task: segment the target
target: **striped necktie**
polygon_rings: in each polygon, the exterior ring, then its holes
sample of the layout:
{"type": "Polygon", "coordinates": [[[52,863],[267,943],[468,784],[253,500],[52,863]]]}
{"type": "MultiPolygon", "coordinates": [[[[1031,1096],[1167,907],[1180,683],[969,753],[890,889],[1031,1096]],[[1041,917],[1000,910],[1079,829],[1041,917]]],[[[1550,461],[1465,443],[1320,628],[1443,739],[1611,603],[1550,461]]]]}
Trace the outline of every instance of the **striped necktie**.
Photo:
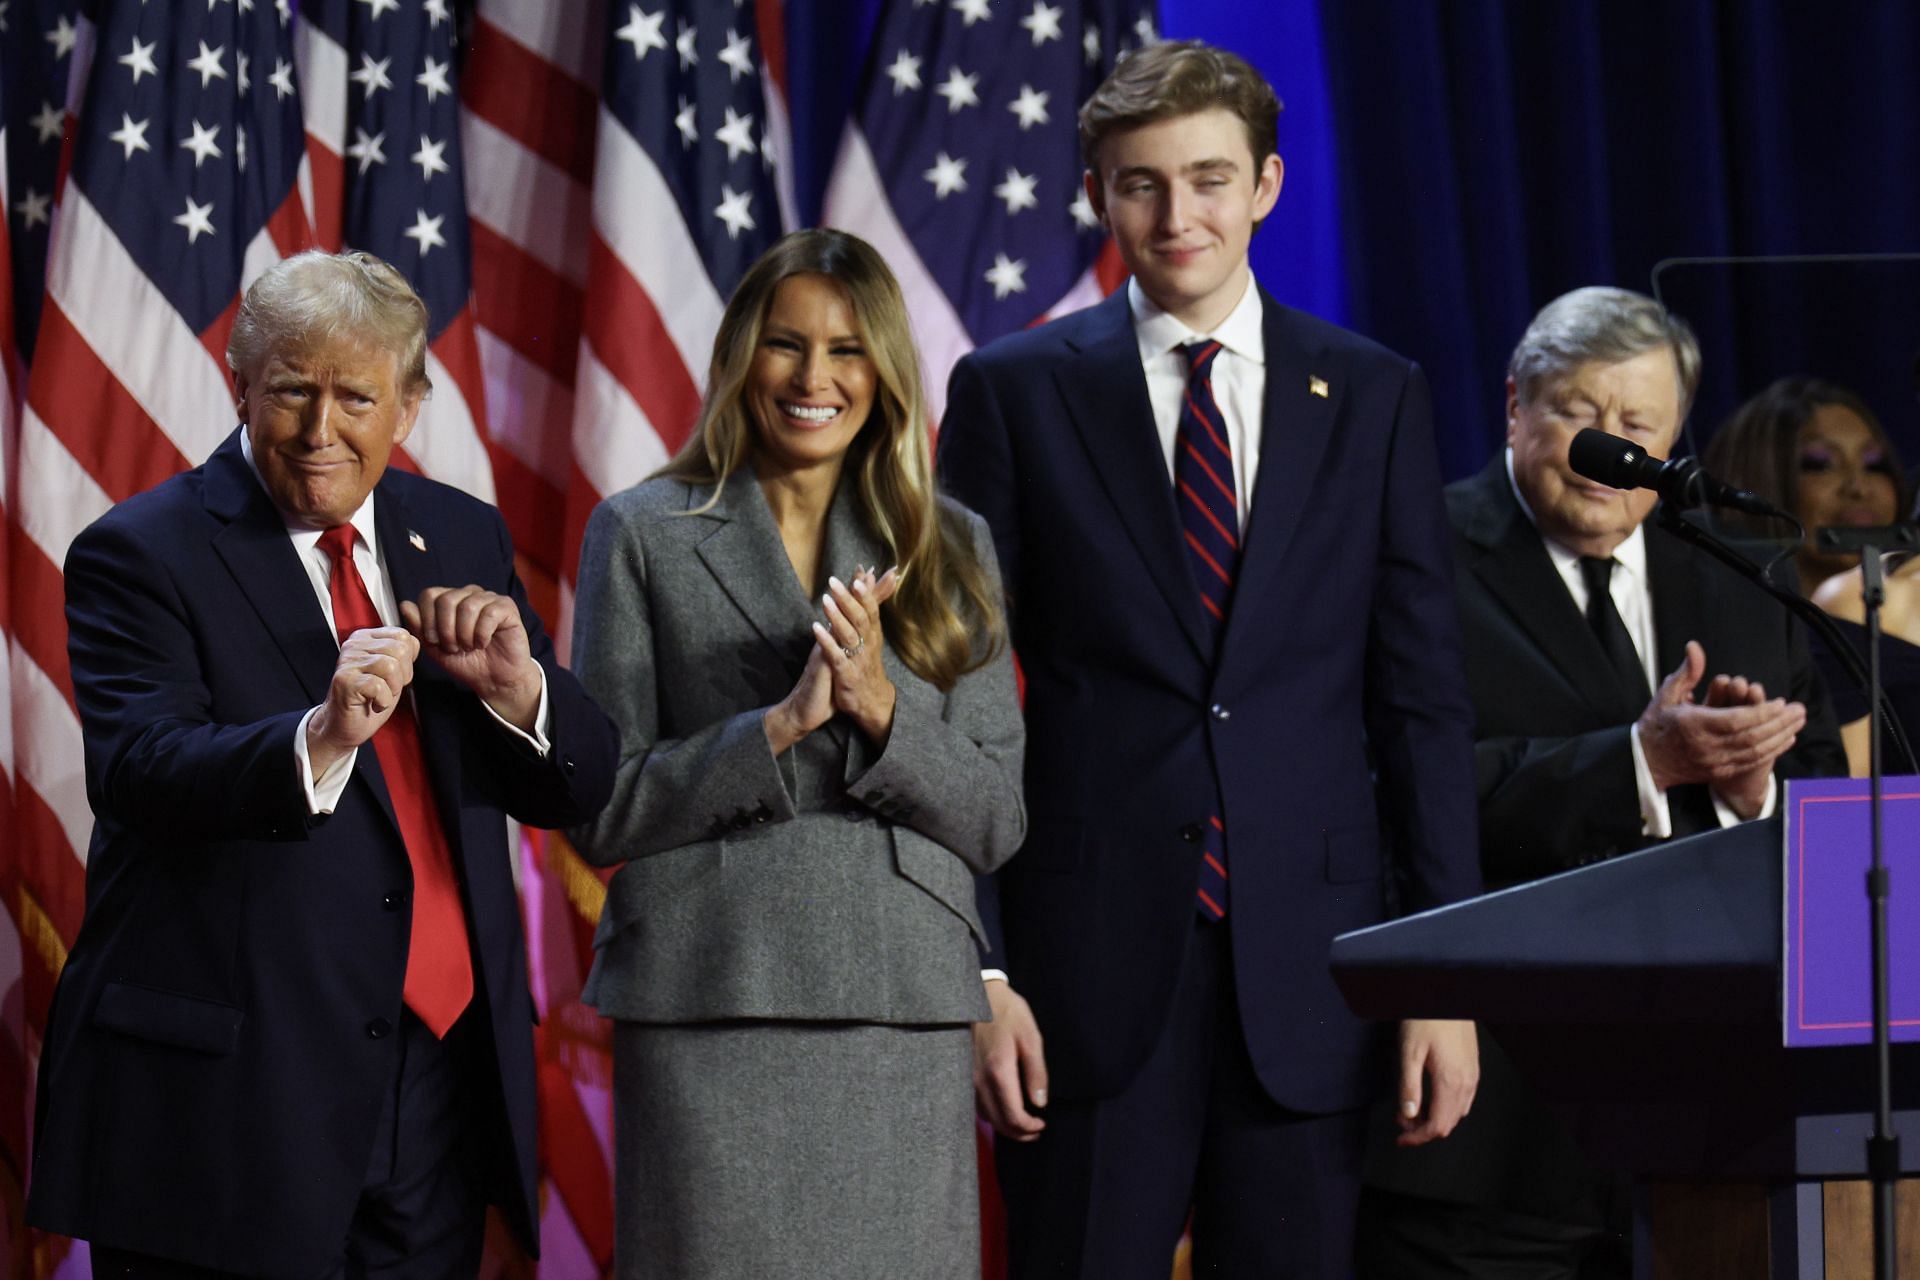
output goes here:
{"type": "MultiPolygon", "coordinates": [[[[1182,348],[1189,367],[1176,436],[1174,469],[1176,500],[1212,647],[1211,659],[1216,657],[1228,614],[1241,550],[1239,510],[1234,487],[1233,457],[1211,382],[1211,367],[1222,348],[1220,342],[1206,339],[1182,348]]],[[[1188,830],[1190,835],[1197,829],[1201,856],[1196,905],[1203,919],[1218,920],[1226,916],[1228,901],[1226,830],[1217,811],[1188,830]]]]}

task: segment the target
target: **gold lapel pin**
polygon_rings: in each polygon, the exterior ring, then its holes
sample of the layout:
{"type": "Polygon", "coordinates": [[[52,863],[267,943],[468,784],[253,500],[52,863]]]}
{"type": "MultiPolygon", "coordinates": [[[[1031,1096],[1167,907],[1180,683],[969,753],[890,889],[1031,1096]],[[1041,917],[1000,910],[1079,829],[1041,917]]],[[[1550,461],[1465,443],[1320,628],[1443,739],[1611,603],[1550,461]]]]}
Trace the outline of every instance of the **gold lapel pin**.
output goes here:
{"type": "Polygon", "coordinates": [[[415,531],[409,530],[408,535],[409,544],[418,551],[425,552],[427,548],[426,542],[423,536],[419,533],[415,531]]]}
{"type": "Polygon", "coordinates": [[[1324,379],[1317,376],[1310,376],[1309,383],[1310,394],[1320,398],[1329,398],[1329,383],[1324,379]]]}

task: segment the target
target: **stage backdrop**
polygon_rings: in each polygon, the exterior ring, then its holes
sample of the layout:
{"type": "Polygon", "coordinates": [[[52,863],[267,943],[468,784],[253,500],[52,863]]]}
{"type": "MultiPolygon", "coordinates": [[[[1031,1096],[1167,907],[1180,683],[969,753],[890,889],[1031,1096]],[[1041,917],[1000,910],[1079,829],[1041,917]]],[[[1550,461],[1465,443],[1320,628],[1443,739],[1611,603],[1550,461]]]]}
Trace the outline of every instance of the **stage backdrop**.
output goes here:
{"type": "MultiPolygon", "coordinates": [[[[1281,91],[1286,182],[1279,208],[1253,242],[1260,277],[1284,300],[1368,331],[1428,367],[1450,475],[1474,469],[1499,442],[1504,357],[1531,311],[1567,287],[1600,282],[1642,287],[1665,256],[1919,249],[1920,12],[1899,3],[1755,4],[1748,0],[1163,0],[921,0],[11,0],[0,8],[0,658],[0,1219],[12,1274],[83,1274],[84,1252],[20,1228],[33,1073],[51,985],[80,921],[89,822],[61,611],[60,566],[70,538],[111,504],[204,457],[234,419],[221,354],[238,292],[269,262],[306,244],[366,246],[406,269],[432,305],[434,402],[405,464],[500,503],[538,606],[564,634],[579,530],[595,500],[646,475],[686,438],[722,301],[743,268],[783,227],[831,219],[879,242],[907,285],[937,407],[951,362],[973,345],[1100,296],[1119,276],[1078,192],[1073,110],[1121,51],[1162,35],[1206,37],[1250,55],[1281,91]]],[[[527,833],[519,866],[539,1004],[546,1276],[604,1275],[611,1255],[608,1066],[604,1028],[577,1000],[603,884],[559,839],[527,833]]],[[[1862,286],[1875,314],[1836,344],[1830,307],[1795,307],[1804,291],[1696,279],[1696,321],[1727,354],[1708,368],[1708,401],[1726,406],[1770,375],[1767,360],[1854,357],[1863,373],[1911,365],[1916,291],[1862,286]]],[[[1880,405],[1911,446],[1912,403],[1880,405]]],[[[533,1273],[502,1250],[494,1271],[533,1273]]]]}

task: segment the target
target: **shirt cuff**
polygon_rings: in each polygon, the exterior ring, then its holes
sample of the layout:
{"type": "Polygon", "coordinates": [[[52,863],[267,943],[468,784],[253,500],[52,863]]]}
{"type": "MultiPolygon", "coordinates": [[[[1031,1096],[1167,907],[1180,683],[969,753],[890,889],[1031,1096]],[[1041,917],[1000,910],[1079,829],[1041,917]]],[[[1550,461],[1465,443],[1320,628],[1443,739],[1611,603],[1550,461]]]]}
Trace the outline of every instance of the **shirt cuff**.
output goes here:
{"type": "MultiPolygon", "coordinates": [[[[1711,797],[1717,820],[1722,828],[1730,828],[1745,821],[1740,815],[1725,803],[1717,792],[1712,792],[1711,797]]],[[[1761,809],[1755,816],[1756,821],[1769,819],[1775,815],[1779,789],[1775,779],[1770,773],[1766,796],[1761,809]]]]}
{"type": "Polygon", "coordinates": [[[550,725],[547,680],[543,665],[540,669],[541,686],[534,731],[531,735],[503,718],[482,699],[482,708],[498,723],[531,745],[539,757],[546,758],[551,748],[548,733],[550,725]]]}
{"type": "Polygon", "coordinates": [[[1638,722],[1630,726],[1630,745],[1640,812],[1642,819],[1642,834],[1654,840],[1669,840],[1674,833],[1666,793],[1655,786],[1652,774],[1643,750],[1638,722]]]}
{"type": "Polygon", "coordinates": [[[320,708],[316,707],[309,710],[296,727],[294,749],[297,767],[309,814],[315,816],[331,814],[337,806],[351,776],[358,748],[351,750],[337,760],[318,779],[314,778],[307,743],[307,729],[312,718],[320,708]]]}
{"type": "Polygon", "coordinates": [[[981,969],[981,978],[983,983],[992,981],[1009,982],[1009,978],[1005,971],[998,969],[981,969]]]}

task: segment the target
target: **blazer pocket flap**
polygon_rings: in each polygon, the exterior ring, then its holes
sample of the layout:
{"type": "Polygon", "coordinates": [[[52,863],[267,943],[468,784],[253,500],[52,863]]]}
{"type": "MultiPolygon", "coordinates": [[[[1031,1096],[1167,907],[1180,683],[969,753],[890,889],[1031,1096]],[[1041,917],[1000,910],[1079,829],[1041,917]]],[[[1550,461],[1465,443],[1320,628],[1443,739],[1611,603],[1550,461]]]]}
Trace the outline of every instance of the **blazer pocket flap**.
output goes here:
{"type": "Polygon", "coordinates": [[[234,1052],[244,1012],[237,1007],[193,996],[123,983],[109,983],[104,987],[92,1021],[107,1030],[205,1054],[224,1055],[234,1052]]]}
{"type": "Polygon", "coordinates": [[[1329,829],[1324,832],[1326,854],[1325,873],[1328,883],[1357,883],[1381,879],[1385,873],[1378,824],[1369,823],[1329,829]]]}
{"type": "Polygon", "coordinates": [[[663,910],[677,902],[685,906],[686,895],[720,867],[722,845],[717,841],[704,841],[630,861],[619,867],[609,882],[593,942],[595,948],[604,947],[614,936],[636,924],[649,910],[663,910]]]}
{"type": "Polygon", "coordinates": [[[976,939],[985,942],[985,932],[976,910],[973,874],[958,857],[944,847],[910,830],[896,827],[892,830],[895,865],[901,875],[925,891],[965,922],[976,939]]]}

